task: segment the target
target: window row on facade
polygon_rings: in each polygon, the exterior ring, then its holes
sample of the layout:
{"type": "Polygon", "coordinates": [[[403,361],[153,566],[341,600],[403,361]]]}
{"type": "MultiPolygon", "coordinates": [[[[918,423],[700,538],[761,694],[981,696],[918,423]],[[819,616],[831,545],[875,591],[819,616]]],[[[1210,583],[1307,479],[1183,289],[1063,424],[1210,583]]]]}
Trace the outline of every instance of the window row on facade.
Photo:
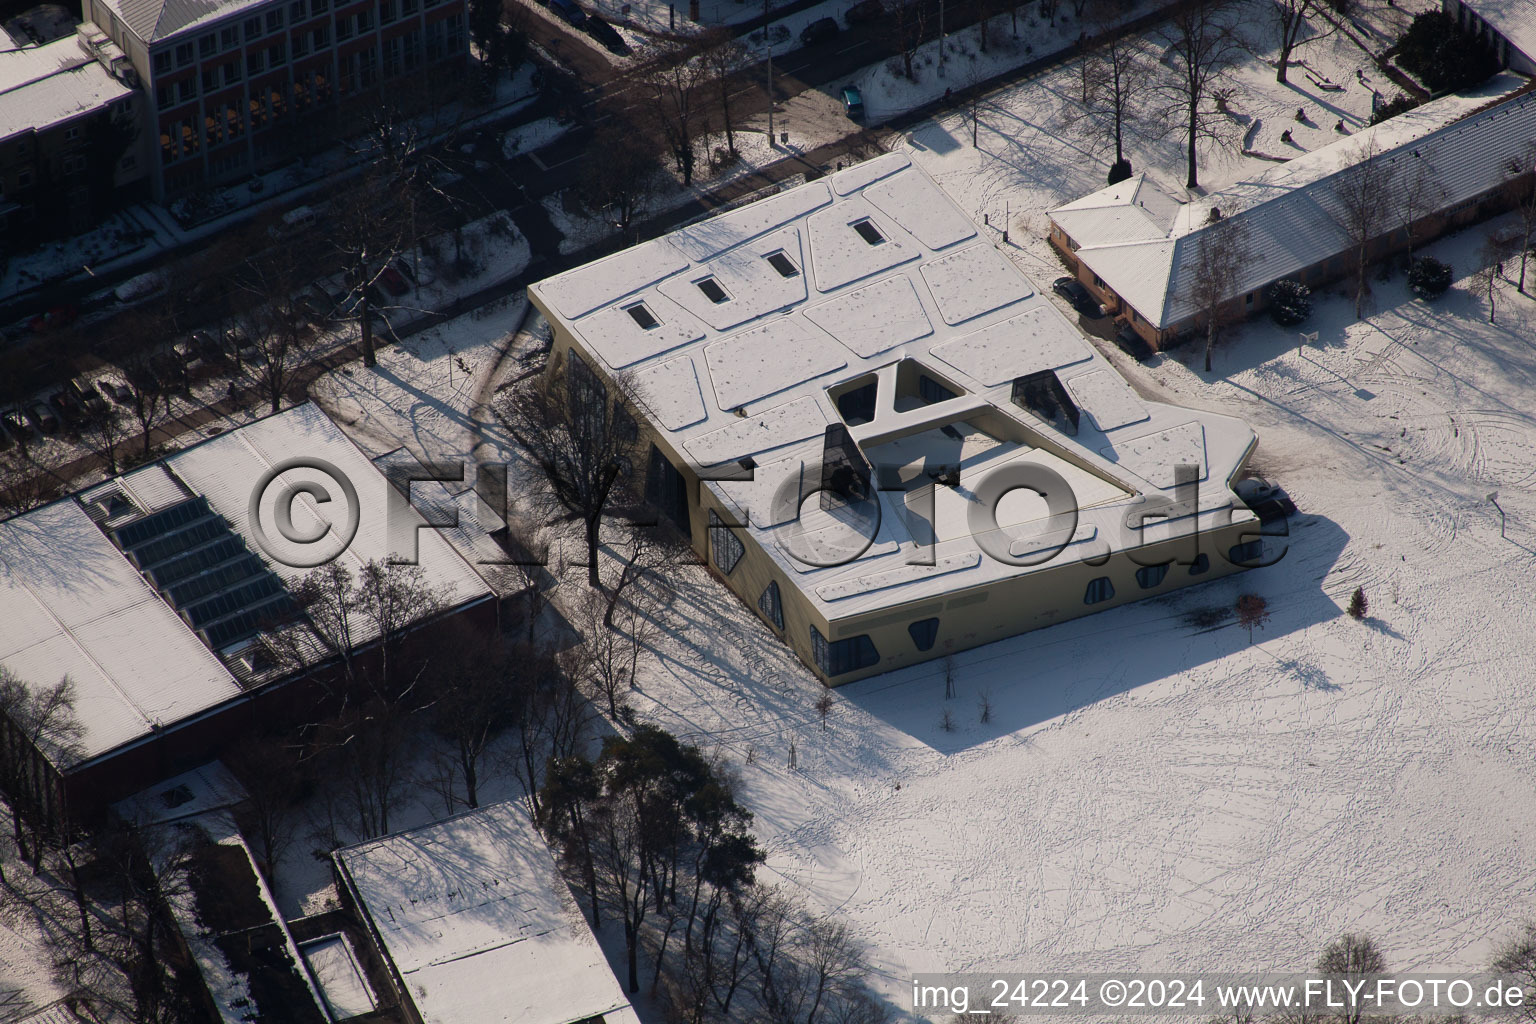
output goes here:
{"type": "Polygon", "coordinates": [[[421,32],[413,32],[384,41],[379,49],[368,49],[338,58],[334,85],[328,69],[299,72],[289,80],[251,86],[247,94],[236,93],[233,99],[205,101],[199,113],[173,121],[161,130],[161,162],[167,165],[198,156],[204,148],[211,149],[241,139],[247,131],[259,131],[287,115],[327,104],[335,95],[346,96],[367,90],[387,79],[437,61],[462,47],[463,20],[458,14],[427,27],[424,57],[421,32]]]}
{"type": "MultiPolygon", "coordinates": [[[[238,51],[244,46],[283,32],[286,27],[297,27],[307,21],[327,15],[331,9],[331,0],[292,0],[290,4],[274,6],[263,15],[255,15],[157,52],[153,55],[153,72],[158,76],[191,66],[194,60],[207,60],[238,51]]],[[[334,20],[339,41],[370,31],[377,25],[387,25],[441,4],[446,0],[379,0],[377,6],[336,16],[334,20]]],[[[291,44],[296,55],[301,55],[313,38],[316,49],[329,45],[329,26],[329,22],[293,34],[291,44]]],[[[284,47],[285,37],[275,40],[272,46],[284,47]]]]}

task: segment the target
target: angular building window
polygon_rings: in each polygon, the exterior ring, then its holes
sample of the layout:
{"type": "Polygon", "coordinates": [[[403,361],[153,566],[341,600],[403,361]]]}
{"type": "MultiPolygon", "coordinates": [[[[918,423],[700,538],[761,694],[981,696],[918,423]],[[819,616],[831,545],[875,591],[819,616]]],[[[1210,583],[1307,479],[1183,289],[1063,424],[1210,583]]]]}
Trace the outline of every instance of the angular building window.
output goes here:
{"type": "Polygon", "coordinates": [[[1247,568],[1255,567],[1259,564],[1263,553],[1262,540],[1256,538],[1247,542],[1232,546],[1228,551],[1228,561],[1237,566],[1247,568]]]}
{"type": "Polygon", "coordinates": [[[764,617],[780,630],[784,629],[781,595],[777,582],[773,580],[758,598],[758,607],[764,617]]]}
{"type": "Polygon", "coordinates": [[[1202,574],[1208,571],[1210,567],[1209,556],[1205,553],[1200,553],[1195,560],[1189,567],[1189,575],[1193,576],[1202,574]]]}
{"type": "Polygon", "coordinates": [[[714,510],[710,510],[708,519],[709,525],[709,541],[711,557],[717,568],[727,575],[735,569],[744,554],[744,545],[729,526],[725,525],[714,510]]]}
{"type": "Polygon", "coordinates": [[[1099,577],[1090,581],[1085,591],[1084,603],[1090,605],[1113,599],[1115,591],[1109,577],[1099,577]]]}
{"type": "Polygon", "coordinates": [[[812,643],[813,661],[824,674],[831,677],[874,666],[879,663],[879,653],[868,635],[859,635],[828,643],[814,625],[810,627],[812,643]]]}
{"type": "Polygon", "coordinates": [[[1164,563],[1159,565],[1145,566],[1137,570],[1136,577],[1138,584],[1144,589],[1151,589],[1160,585],[1166,576],[1169,568],[1169,563],[1164,563]]]}
{"type": "Polygon", "coordinates": [[[935,645],[940,620],[935,617],[913,622],[908,628],[915,645],[919,651],[928,651],[935,645]]]}

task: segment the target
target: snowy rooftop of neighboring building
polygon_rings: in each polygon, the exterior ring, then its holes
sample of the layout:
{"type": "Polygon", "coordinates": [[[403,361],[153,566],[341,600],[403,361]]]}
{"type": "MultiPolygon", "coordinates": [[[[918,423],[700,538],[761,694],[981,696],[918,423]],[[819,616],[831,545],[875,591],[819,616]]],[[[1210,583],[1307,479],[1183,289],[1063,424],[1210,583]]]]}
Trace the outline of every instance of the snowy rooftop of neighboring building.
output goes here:
{"type": "Polygon", "coordinates": [[[1536,61],[1536,0],[1462,0],[1462,5],[1473,11],[1509,42],[1512,47],[1536,61]]]}
{"type": "Polygon", "coordinates": [[[1536,138],[1536,92],[1497,102],[1529,84],[1525,78],[1504,73],[1476,90],[1440,98],[1194,201],[1183,202],[1140,175],[1051,211],[1052,221],[1072,239],[1079,259],[1147,320],[1161,329],[1195,316],[1191,286],[1199,241],[1214,208],[1225,222],[1241,222],[1249,250],[1234,297],[1329,258],[1350,245],[1336,188],[1343,176],[1358,173],[1364,155],[1371,152],[1398,175],[1423,173],[1439,195],[1433,208],[1446,208],[1493,188],[1509,176],[1511,165],[1529,171],[1531,144],[1536,138]]]}
{"type": "MultiPolygon", "coordinates": [[[[1145,401],[923,171],[899,154],[888,154],[535,284],[529,295],[612,373],[624,371],[672,448],[700,470],[721,470],[751,458],[753,479],[706,483],[830,621],[1033,571],[986,556],[968,525],[972,492],[915,479],[958,464],[963,484],[1004,463],[1047,467],[1068,479],[1082,516],[1071,543],[1043,566],[1075,560],[1087,550],[1136,542],[1121,525],[1128,507],[1171,487],[1177,461],[1200,465],[1200,528],[1229,513],[1242,519],[1227,485],[1256,438],[1247,425],[1231,418],[1145,401]],[[822,457],[826,426],[843,421],[836,399],[873,381],[871,420],[850,423],[851,436],[869,462],[895,469],[912,489],[880,492],[879,531],[865,553],[846,564],[815,567],[799,555],[848,531],[814,499],[795,502],[822,457]],[[1054,427],[1013,401],[1015,381],[1035,373],[1054,374],[1060,389],[1083,413],[1075,432],[1054,427]],[[916,564],[933,537],[932,565],[916,564]],[[935,401],[934,383],[956,397],[935,401]]],[[[1039,532],[1044,508],[1008,498],[999,507],[1000,526],[1039,532]]],[[[1148,527],[1158,539],[1190,528],[1187,520],[1148,527]]]]}
{"type": "Polygon", "coordinates": [[[103,108],[132,94],[132,90],[81,48],[76,36],[72,35],[43,45],[0,51],[0,139],[31,129],[39,129],[103,108]]]}
{"type": "Polygon", "coordinates": [[[520,804],[507,802],[476,810],[436,824],[339,850],[333,855],[361,903],[426,1024],[562,1024],[600,1015],[609,1024],[638,1024],[638,1020],[558,870],[550,852],[520,804]]]}
{"type": "MultiPolygon", "coordinates": [[[[385,514],[388,483],[366,457],[319,408],[307,403],[210,440],[0,524],[0,662],[27,683],[50,685],[67,674],[78,688],[76,712],[85,730],[78,764],[237,697],[244,690],[232,649],[218,641],[239,631],[214,631],[242,606],[211,610],[222,617],[192,623],[194,604],[183,603],[181,616],[152,582],[162,570],[146,564],[142,572],[119,545],[125,528],[186,507],[201,517],[196,549],[165,548],[166,558],[202,558],[209,543],[217,547],[185,582],[194,587],[238,562],[251,570],[239,579],[274,574],[286,587],[306,573],[275,561],[256,540],[249,520],[251,495],[264,472],[298,454],[324,460],[351,479],[360,504],[359,530],[340,558],[351,568],[392,555],[385,514]]],[[[450,607],[492,596],[475,570],[434,530],[418,532],[421,567],[429,584],[441,588],[450,607]]],[[[336,497],[320,505],[310,495],[300,495],[292,506],[295,530],[339,541],[347,504],[323,473],[291,470],[281,477],[289,485],[314,480],[336,497]]],[[[264,491],[263,520],[279,554],[293,554],[271,528],[273,506],[286,488],[274,485],[264,491]]],[[[225,590],[198,591],[200,600],[219,601],[225,590]]],[[[282,588],[267,584],[264,600],[282,588]]]]}
{"type": "Polygon", "coordinates": [[[106,4],[138,38],[146,42],[159,41],[186,30],[203,26],[249,8],[271,5],[271,0],[103,0],[106,4]]]}

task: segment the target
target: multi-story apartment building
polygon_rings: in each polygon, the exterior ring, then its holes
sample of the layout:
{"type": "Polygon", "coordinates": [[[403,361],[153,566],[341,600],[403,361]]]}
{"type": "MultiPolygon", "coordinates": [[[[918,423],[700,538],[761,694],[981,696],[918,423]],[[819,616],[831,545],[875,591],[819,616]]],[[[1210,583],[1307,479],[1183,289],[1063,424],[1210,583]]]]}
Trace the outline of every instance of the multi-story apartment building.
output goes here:
{"type": "Polygon", "coordinates": [[[85,18],[101,26],[127,53],[144,84],[156,150],[150,174],[153,196],[162,201],[203,185],[232,180],[272,167],[305,147],[334,141],[335,132],[316,132],[314,115],[343,109],[347,101],[374,95],[391,80],[432,70],[432,80],[440,79],[447,64],[467,57],[466,0],[83,0],[85,18]]]}
{"type": "Polygon", "coordinates": [[[37,242],[87,229],[144,176],[136,79],[122,52],[93,26],[81,25],[75,34],[39,45],[0,50],[0,242],[17,251],[37,242]]]}

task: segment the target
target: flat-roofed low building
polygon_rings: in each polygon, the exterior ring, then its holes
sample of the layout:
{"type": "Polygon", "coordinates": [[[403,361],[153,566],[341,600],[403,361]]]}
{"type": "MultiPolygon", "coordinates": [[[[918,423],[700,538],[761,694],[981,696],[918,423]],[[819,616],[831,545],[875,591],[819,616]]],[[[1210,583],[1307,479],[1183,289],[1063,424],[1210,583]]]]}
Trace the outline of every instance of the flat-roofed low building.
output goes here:
{"type": "Polygon", "coordinates": [[[1536,93],[1528,80],[1503,73],[1477,89],[1437,99],[1204,196],[1191,197],[1165,188],[1143,173],[1052,210],[1050,240],[1083,285],[1123,324],[1160,350],[1203,325],[1202,247],[1222,233],[1241,239],[1243,255],[1220,307],[1235,318],[1263,311],[1271,283],[1291,278],[1314,289],[1350,275],[1356,242],[1349,199],[1362,185],[1387,194],[1365,247],[1372,263],[1507,208],[1533,188],[1533,155],[1536,151],[1536,93]]]}
{"type": "Polygon", "coordinates": [[[0,49],[0,240],[19,250],[43,240],[86,230],[119,203],[135,195],[135,185],[143,182],[147,171],[136,74],[121,50],[88,22],[71,35],[38,45],[0,49]]]}
{"type": "Polygon", "coordinates": [[[723,580],[827,683],[843,683],[1222,575],[1257,560],[1258,524],[1230,489],[1257,441],[1241,420],[1145,400],[919,167],[891,153],[529,286],[529,295],[555,328],[549,373],[592,373],[630,396],[644,425],[636,467],[650,501],[682,529],[723,580]]]}
{"type": "Polygon", "coordinates": [[[388,967],[396,1004],[412,1024],[638,1024],[638,1019],[525,808],[508,801],[476,810],[440,822],[338,850],[332,855],[343,899],[358,914],[388,967]]]}
{"type": "MultiPolygon", "coordinates": [[[[294,536],[334,539],[338,562],[352,570],[396,554],[388,527],[389,481],[317,406],[305,404],[201,443],[0,524],[0,666],[29,687],[49,687],[67,676],[75,686],[79,739],[65,750],[40,750],[0,716],[0,773],[19,800],[48,821],[81,816],[215,756],[221,744],[237,739],[300,694],[288,686],[335,659],[290,594],[308,569],[273,527],[274,503],[290,493],[294,536]],[[267,476],[297,455],[329,465],[357,490],[356,534],[344,545],[349,504],[325,472],[295,468],[263,492],[263,527],[251,522],[252,497],[267,476]],[[312,481],[319,492],[286,492],[312,481]]],[[[436,530],[420,530],[417,542],[424,581],[442,595],[442,618],[465,616],[489,628],[495,624],[496,596],[471,564],[436,530]]],[[[378,640],[376,627],[360,619],[351,625],[353,649],[366,650],[378,640]]]]}

